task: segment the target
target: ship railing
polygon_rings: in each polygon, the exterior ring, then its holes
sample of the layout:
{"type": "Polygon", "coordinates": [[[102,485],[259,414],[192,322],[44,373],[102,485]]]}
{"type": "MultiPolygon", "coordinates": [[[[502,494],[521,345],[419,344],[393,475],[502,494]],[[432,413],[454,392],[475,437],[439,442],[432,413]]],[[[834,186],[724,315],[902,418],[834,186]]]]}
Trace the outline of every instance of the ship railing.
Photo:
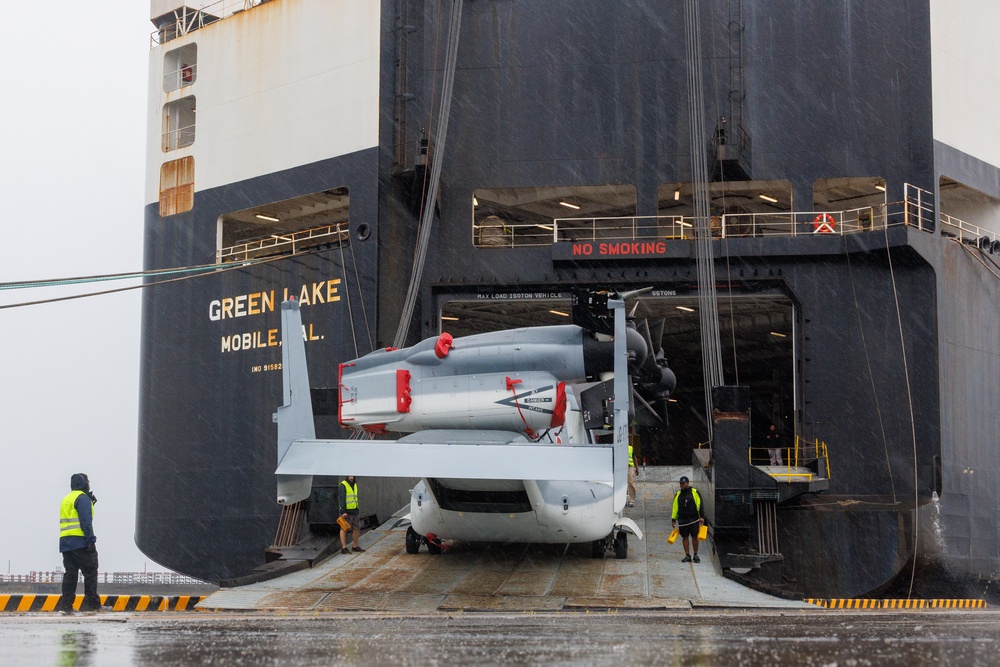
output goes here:
{"type": "Polygon", "coordinates": [[[771,460],[771,449],[777,449],[779,463],[775,465],[769,465],[769,474],[773,477],[780,477],[790,480],[794,478],[804,478],[808,475],[810,481],[815,477],[830,479],[831,472],[830,468],[828,447],[824,441],[818,439],[808,440],[800,436],[796,435],[792,446],[775,448],[761,447],[748,447],[748,462],[752,465],[767,465],[771,460]],[[798,469],[814,461],[817,463],[816,473],[805,473],[798,469]]]}
{"type": "Polygon", "coordinates": [[[192,145],[195,138],[195,124],[186,126],[167,131],[162,134],[162,150],[165,152],[192,145]]]}
{"type": "Polygon", "coordinates": [[[912,226],[924,231],[930,232],[934,231],[934,197],[933,193],[908,183],[904,187],[904,199],[901,212],[895,211],[888,225],[901,224],[912,226]]]}
{"type": "Polygon", "coordinates": [[[735,213],[712,217],[709,225],[713,238],[760,238],[778,236],[792,237],[805,236],[845,235],[880,229],[886,226],[889,214],[888,204],[851,209],[824,211],[758,213],[735,213]]]}
{"type": "MultiPolygon", "coordinates": [[[[709,229],[713,238],[759,238],[776,236],[841,235],[881,229],[898,219],[898,224],[904,224],[904,208],[901,202],[895,205],[883,204],[846,210],[828,211],[754,213],[734,213],[709,217],[709,229]]],[[[684,216],[634,216],[630,217],[563,218],[553,219],[550,243],[582,241],[617,240],[647,240],[653,237],[669,240],[688,240],[696,238],[695,218],[684,216]]],[[[510,247],[526,244],[518,242],[516,226],[507,225],[503,245],[510,247]]],[[[548,228],[536,223],[535,227],[548,228]]]]}
{"type": "Polygon", "coordinates": [[[161,24],[150,36],[150,47],[154,48],[165,43],[216,22],[252,8],[270,0],[218,0],[199,9],[184,6],[174,10],[171,19],[161,24]]]}
{"type": "Polygon", "coordinates": [[[549,243],[562,242],[612,240],[633,240],[641,237],[648,238],[653,233],[676,239],[691,238],[691,225],[679,216],[621,216],[617,217],[566,218],[555,219],[550,227],[549,243]]]}
{"type": "Polygon", "coordinates": [[[197,64],[183,64],[175,70],[163,73],[163,87],[165,91],[174,91],[186,86],[190,85],[197,79],[197,64]]]}
{"type": "MultiPolygon", "coordinates": [[[[132,584],[192,585],[200,585],[206,582],[185,575],[173,572],[114,572],[100,571],[97,575],[97,583],[132,584]]],[[[0,574],[0,583],[61,583],[64,575],[63,571],[32,571],[28,574],[0,574]]]]}
{"type": "MultiPolygon", "coordinates": [[[[907,184],[905,200],[843,210],[753,213],[732,213],[710,217],[708,228],[713,239],[850,235],[903,225],[929,232],[934,231],[934,209],[931,194],[907,184]]],[[[473,222],[473,246],[480,248],[503,248],[544,246],[562,242],[601,241],[691,240],[696,238],[696,218],[689,216],[627,216],[556,218],[550,222],[512,223],[494,215],[473,222]]],[[[963,229],[969,232],[981,229],[967,224],[963,229]]]]}
{"type": "Polygon", "coordinates": [[[348,222],[346,222],[293,232],[273,233],[268,236],[219,249],[217,253],[217,263],[233,262],[283,254],[292,254],[305,249],[323,245],[345,244],[349,241],[348,222]]]}
{"type": "Polygon", "coordinates": [[[547,246],[552,244],[553,224],[527,223],[523,224],[504,221],[495,216],[490,216],[473,225],[473,243],[476,248],[501,248],[547,246]]]}
{"type": "Polygon", "coordinates": [[[947,214],[942,213],[940,219],[942,227],[941,231],[942,235],[955,238],[962,242],[976,244],[982,247],[988,244],[992,247],[994,243],[1000,243],[1000,233],[977,226],[947,214]]]}

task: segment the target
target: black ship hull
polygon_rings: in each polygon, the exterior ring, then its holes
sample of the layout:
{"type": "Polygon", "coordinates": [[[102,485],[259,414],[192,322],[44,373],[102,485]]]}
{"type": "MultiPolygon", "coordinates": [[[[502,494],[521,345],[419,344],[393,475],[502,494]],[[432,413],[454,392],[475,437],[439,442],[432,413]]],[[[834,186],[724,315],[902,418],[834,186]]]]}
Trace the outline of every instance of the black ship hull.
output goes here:
{"type": "MultiPolygon", "coordinates": [[[[137,542],[147,555],[169,568],[213,582],[242,574],[262,562],[279,516],[274,499],[275,433],[270,417],[280,400],[280,372],[265,370],[281,360],[272,336],[279,317],[258,302],[252,316],[214,317],[212,302],[265,293],[306,295],[315,302],[303,309],[315,402],[337,388],[337,364],[393,343],[410,276],[431,165],[440,160],[440,187],[409,342],[450,329],[542,323],[577,285],[624,290],[653,287],[646,306],[664,316],[697,296],[695,241],[662,232],[665,216],[691,215],[692,145],[705,145],[713,178],[712,216],[855,210],[851,197],[906,202],[902,217],[834,233],[820,233],[810,218],[767,236],[743,225],[713,241],[727,380],[751,387],[753,434],[777,420],[787,432],[824,440],[830,447],[830,487],[824,494],[781,505],[778,521],[786,577],[811,597],[848,597],[872,592],[890,581],[913,557],[930,554],[970,577],[990,577],[1000,570],[996,460],[1000,444],[995,406],[1000,376],[1000,281],[939,223],[947,199],[942,178],[1000,199],[1000,169],[935,140],[932,115],[929,7],[919,2],[701,2],[702,62],[710,136],[691,144],[684,2],[551,2],[445,3],[441,6],[382,0],[377,147],[195,192],[192,210],[162,218],[155,203],[146,210],[146,269],[211,264],[218,250],[216,221],[230,213],[337,187],[350,189],[350,242],[256,265],[221,264],[213,274],[146,288],[143,303],[143,349],[137,542]],[[553,237],[553,218],[632,219],[631,238],[553,237]],[[441,83],[449,66],[455,67],[446,136],[440,133],[441,83]],[[907,183],[928,195],[924,212],[910,210],[907,183]],[[450,63],[445,38],[458,9],[457,51],[450,63]],[[490,214],[500,221],[504,242],[485,239],[490,214]],[[757,191],[774,193],[774,205],[757,197],[757,191]]],[[[693,448],[707,437],[698,332],[668,325],[663,342],[680,384],[668,427],[643,435],[647,464],[688,463],[693,448]]],[[[371,481],[370,508],[383,516],[406,504],[406,485],[371,481]]],[[[334,408],[316,420],[318,437],[343,437],[334,408]]]]}

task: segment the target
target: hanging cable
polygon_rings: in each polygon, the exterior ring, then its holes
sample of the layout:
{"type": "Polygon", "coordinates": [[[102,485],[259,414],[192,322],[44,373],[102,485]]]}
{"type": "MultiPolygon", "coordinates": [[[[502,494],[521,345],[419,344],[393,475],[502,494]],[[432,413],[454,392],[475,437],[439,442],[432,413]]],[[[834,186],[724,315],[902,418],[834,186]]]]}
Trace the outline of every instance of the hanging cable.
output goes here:
{"type": "Polygon", "coordinates": [[[351,331],[355,358],[360,357],[354,321],[353,311],[351,299],[351,291],[346,276],[347,272],[344,251],[344,244],[340,244],[339,248],[340,252],[341,265],[344,272],[344,288],[350,329],[351,331]]]}
{"type": "Polygon", "coordinates": [[[1000,279],[1000,266],[997,266],[995,262],[990,258],[990,262],[999,270],[995,271],[983,260],[982,251],[978,254],[971,249],[967,244],[963,243],[957,239],[952,239],[952,242],[957,243],[971,256],[979,262],[992,275],[996,278],[1000,279]]]}
{"type": "Polygon", "coordinates": [[[866,366],[879,425],[882,437],[887,469],[892,493],[893,501],[897,501],[891,465],[889,455],[888,440],[885,430],[885,426],[880,407],[879,397],[877,392],[862,320],[860,307],[857,295],[850,254],[847,250],[847,236],[842,236],[843,240],[855,310],[857,318],[860,337],[861,348],[865,356],[866,366]]]}
{"type": "Polygon", "coordinates": [[[694,201],[697,269],[706,417],[706,423],[710,441],[713,433],[712,416],[712,388],[722,385],[722,365],[714,266],[709,211],[708,172],[707,158],[703,143],[705,135],[700,26],[697,0],[685,0],[685,10],[687,46],[687,78],[689,97],[689,140],[694,201]]]}
{"type": "MultiPolygon", "coordinates": [[[[86,284],[109,281],[122,280],[188,273],[197,273],[210,272],[219,270],[220,265],[213,263],[212,264],[145,271],[97,275],[67,278],[0,283],[0,290],[8,290],[72,285],[77,284],[86,284]]],[[[263,260],[249,260],[240,263],[241,266],[258,263],[263,260]]]]}
{"type": "MultiPolygon", "coordinates": [[[[367,352],[374,351],[374,341],[365,303],[364,292],[362,288],[360,277],[358,270],[358,264],[353,243],[350,244],[352,264],[354,271],[356,287],[360,298],[362,313],[365,326],[369,346],[367,352]]],[[[346,265],[344,269],[346,277],[346,265]]]]}
{"type": "Polygon", "coordinates": [[[914,519],[913,536],[913,562],[907,599],[911,598],[915,576],[916,562],[919,534],[919,488],[917,447],[913,404],[907,359],[897,288],[894,273],[888,236],[888,227],[884,227],[884,231],[889,269],[897,318],[903,364],[904,375],[910,419],[914,472],[914,504],[913,515],[914,519]]]}
{"type": "Polygon", "coordinates": [[[220,265],[216,264],[116,274],[106,274],[95,276],[0,284],[0,289],[14,289],[85,284],[110,280],[159,276],[182,273],[191,274],[152,282],[145,282],[131,286],[17,303],[0,305],[0,310],[28,306],[66,301],[140,289],[200,278],[204,276],[213,275],[246,268],[251,265],[257,266],[308,255],[318,254],[326,250],[312,249],[275,257],[235,262],[230,265],[220,265]]]}
{"type": "Polygon", "coordinates": [[[440,180],[452,98],[453,85],[457,59],[463,0],[453,0],[451,21],[447,42],[445,63],[439,111],[438,129],[430,151],[431,173],[420,222],[417,242],[409,284],[393,346],[399,348],[405,344],[421,283],[426,255],[428,249],[440,180]]]}

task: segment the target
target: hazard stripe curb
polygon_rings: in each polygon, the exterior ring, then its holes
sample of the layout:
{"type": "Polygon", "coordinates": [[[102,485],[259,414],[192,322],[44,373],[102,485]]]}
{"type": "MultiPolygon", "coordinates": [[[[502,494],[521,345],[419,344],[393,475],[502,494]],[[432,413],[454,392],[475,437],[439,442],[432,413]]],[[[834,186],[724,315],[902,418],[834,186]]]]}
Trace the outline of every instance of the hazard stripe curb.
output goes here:
{"type": "MultiPolygon", "coordinates": [[[[102,610],[119,611],[196,611],[195,606],[208,596],[186,596],[112,595],[100,595],[102,610]]],[[[22,595],[0,594],[0,612],[49,612],[55,610],[61,595],[47,594],[26,594],[22,595]]],[[[76,595],[73,607],[78,611],[83,601],[83,595],[76,595]]]]}
{"type": "Polygon", "coordinates": [[[985,609],[988,605],[983,599],[888,599],[883,600],[867,599],[804,599],[804,602],[830,609],[985,609]]]}

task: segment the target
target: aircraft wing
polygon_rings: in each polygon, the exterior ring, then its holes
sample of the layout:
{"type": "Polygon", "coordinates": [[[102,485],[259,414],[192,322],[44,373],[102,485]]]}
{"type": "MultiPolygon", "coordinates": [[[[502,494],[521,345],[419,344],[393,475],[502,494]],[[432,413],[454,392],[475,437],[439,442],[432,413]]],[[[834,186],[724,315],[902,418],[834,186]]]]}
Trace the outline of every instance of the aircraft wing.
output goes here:
{"type": "Polygon", "coordinates": [[[478,479],[554,480],[604,482],[611,483],[613,479],[612,459],[613,449],[607,446],[559,446],[555,445],[448,442],[357,440],[298,440],[291,443],[275,472],[279,475],[317,475],[478,479]]]}

